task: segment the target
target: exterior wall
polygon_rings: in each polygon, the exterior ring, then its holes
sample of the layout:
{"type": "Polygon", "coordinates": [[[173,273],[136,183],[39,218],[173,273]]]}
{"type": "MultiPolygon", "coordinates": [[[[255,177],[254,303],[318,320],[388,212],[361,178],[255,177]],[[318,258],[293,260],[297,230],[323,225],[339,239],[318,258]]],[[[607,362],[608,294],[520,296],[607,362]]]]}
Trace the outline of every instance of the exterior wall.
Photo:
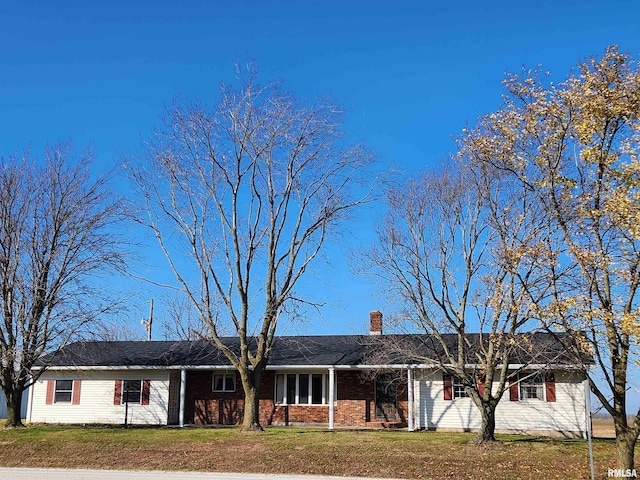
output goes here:
{"type": "Polygon", "coordinates": [[[241,423],[244,404],[243,397],[243,390],[238,375],[236,379],[236,392],[213,392],[213,371],[187,371],[185,402],[185,424],[212,424],[233,425],[241,423]]]}
{"type": "MultiPolygon", "coordinates": [[[[334,421],[336,426],[399,426],[406,425],[407,405],[407,387],[398,390],[398,420],[375,419],[375,383],[358,371],[336,371],[335,373],[336,379],[336,401],[334,409],[334,421]]],[[[187,373],[185,416],[185,423],[234,425],[241,423],[244,407],[242,386],[237,376],[236,392],[212,392],[212,371],[192,371],[187,373]]],[[[321,424],[329,424],[329,405],[276,405],[274,400],[275,396],[275,371],[266,371],[263,377],[260,393],[260,422],[264,425],[321,424]]]]}
{"type": "Polygon", "coordinates": [[[406,381],[400,384],[397,394],[397,406],[398,414],[397,419],[377,419],[375,414],[376,410],[375,401],[375,381],[363,372],[355,371],[336,371],[337,381],[337,403],[334,416],[335,424],[342,426],[401,426],[406,425],[408,408],[406,381]]]}
{"type": "Polygon", "coordinates": [[[133,371],[129,370],[117,371],[61,371],[47,370],[33,386],[31,392],[33,396],[30,421],[36,423],[86,423],[123,424],[125,416],[125,405],[114,405],[115,380],[150,380],[149,405],[128,404],[128,423],[156,425],[167,424],[168,418],[169,386],[169,375],[168,371],[147,370],[133,371]],[[46,401],[48,380],[81,380],[79,404],[65,403],[54,403],[48,406],[46,401]]]}
{"type": "MultiPolygon", "coordinates": [[[[49,371],[43,374],[31,389],[30,421],[38,423],[93,423],[124,424],[125,405],[114,405],[115,380],[150,380],[149,405],[130,404],[128,422],[134,424],[178,424],[180,371],[141,370],[103,371],[49,371]],[[79,404],[63,403],[47,405],[47,380],[81,380],[79,404]]],[[[510,401],[507,390],[496,410],[496,431],[536,433],[561,432],[582,434],[585,425],[583,376],[578,373],[555,371],[556,403],[537,400],[510,401]]],[[[398,419],[377,419],[375,415],[375,382],[359,370],[335,370],[337,400],[334,409],[335,426],[368,427],[381,427],[406,426],[408,407],[406,381],[401,382],[398,391],[398,419]]],[[[442,372],[416,371],[414,385],[415,428],[462,430],[472,430],[480,427],[481,420],[478,410],[469,397],[444,401],[442,372]]],[[[244,406],[242,384],[237,376],[235,392],[213,392],[213,371],[187,371],[184,423],[233,425],[241,423],[244,406]]],[[[329,424],[329,405],[275,405],[275,371],[268,371],[264,374],[260,395],[260,420],[263,425],[329,424]]]]}
{"type": "MultiPolygon", "coordinates": [[[[500,432],[517,433],[551,433],[556,432],[574,435],[583,435],[585,427],[585,399],[582,381],[585,377],[578,373],[555,371],[556,402],[549,402],[537,399],[510,401],[507,389],[496,409],[496,430],[500,432]]],[[[420,428],[454,430],[475,430],[481,426],[481,415],[471,398],[456,398],[452,400],[444,400],[444,390],[442,372],[415,372],[419,378],[415,396],[417,412],[416,425],[420,428]]]]}

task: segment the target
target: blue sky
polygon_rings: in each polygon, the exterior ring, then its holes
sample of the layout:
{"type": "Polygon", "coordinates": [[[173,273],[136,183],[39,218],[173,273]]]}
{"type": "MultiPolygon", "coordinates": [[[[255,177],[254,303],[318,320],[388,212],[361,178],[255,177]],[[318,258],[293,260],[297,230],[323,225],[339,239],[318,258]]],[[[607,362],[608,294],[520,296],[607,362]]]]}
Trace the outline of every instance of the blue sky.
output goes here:
{"type": "MultiPolygon", "coordinates": [[[[436,162],[454,148],[452,137],[479,115],[491,112],[500,105],[501,82],[506,72],[539,65],[553,73],[554,80],[561,82],[580,59],[603,52],[607,45],[615,43],[638,58],[640,5],[636,0],[603,2],[581,1],[498,2],[354,1],[103,1],[5,1],[0,8],[0,154],[6,155],[29,148],[36,154],[47,144],[71,139],[77,149],[93,146],[98,168],[119,163],[123,155],[134,154],[176,95],[214,101],[221,81],[233,81],[233,60],[250,56],[257,60],[264,80],[284,80],[286,87],[307,100],[329,93],[344,105],[347,114],[345,127],[355,141],[363,141],[376,154],[381,165],[412,173],[436,162]]],[[[327,303],[320,322],[313,318],[290,333],[350,333],[367,331],[369,310],[386,308],[384,301],[365,278],[351,276],[346,260],[349,250],[367,242],[374,227],[375,212],[367,212],[331,253],[332,263],[315,272],[318,288],[327,303]]],[[[134,329],[149,307],[141,301],[131,305],[134,329]]],[[[151,257],[147,262],[162,266],[161,258],[151,257]]]]}

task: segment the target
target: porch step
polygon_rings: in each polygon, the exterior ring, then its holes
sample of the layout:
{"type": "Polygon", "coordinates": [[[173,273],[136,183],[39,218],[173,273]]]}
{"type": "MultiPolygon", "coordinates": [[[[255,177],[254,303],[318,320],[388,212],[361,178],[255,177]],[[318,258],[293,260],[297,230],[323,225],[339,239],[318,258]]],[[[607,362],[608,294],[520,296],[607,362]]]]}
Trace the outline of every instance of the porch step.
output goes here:
{"type": "Polygon", "coordinates": [[[407,427],[407,423],[400,420],[376,420],[372,421],[366,422],[366,427],[373,428],[383,428],[388,429],[403,428],[407,427]]]}

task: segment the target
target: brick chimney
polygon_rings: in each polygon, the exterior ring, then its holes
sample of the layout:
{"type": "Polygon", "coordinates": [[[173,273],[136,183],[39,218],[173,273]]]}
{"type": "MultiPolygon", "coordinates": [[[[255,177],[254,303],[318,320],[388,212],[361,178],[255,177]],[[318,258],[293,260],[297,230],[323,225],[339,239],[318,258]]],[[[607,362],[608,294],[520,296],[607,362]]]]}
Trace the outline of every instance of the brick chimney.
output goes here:
{"type": "Polygon", "coordinates": [[[382,335],[382,320],[383,314],[379,311],[376,310],[369,313],[370,319],[370,335],[382,335]]]}

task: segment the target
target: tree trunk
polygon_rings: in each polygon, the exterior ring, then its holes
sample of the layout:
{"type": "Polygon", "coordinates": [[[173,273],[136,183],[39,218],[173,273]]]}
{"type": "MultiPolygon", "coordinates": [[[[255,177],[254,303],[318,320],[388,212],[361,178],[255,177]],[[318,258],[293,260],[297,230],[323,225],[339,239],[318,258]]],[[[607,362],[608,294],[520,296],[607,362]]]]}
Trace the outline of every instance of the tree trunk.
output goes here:
{"type": "Polygon", "coordinates": [[[7,417],[5,425],[6,428],[15,428],[24,427],[21,417],[21,406],[23,393],[23,389],[15,389],[10,386],[7,386],[4,393],[7,405],[7,417]]]}
{"type": "Polygon", "coordinates": [[[259,407],[259,395],[261,374],[255,370],[250,372],[241,372],[241,378],[244,390],[244,407],[243,420],[241,428],[241,432],[260,432],[264,430],[260,424],[259,407]]]}
{"type": "Polygon", "coordinates": [[[638,427],[636,423],[629,425],[625,407],[620,409],[620,405],[624,405],[624,396],[621,401],[617,402],[616,408],[615,412],[612,412],[614,421],[616,441],[616,469],[625,471],[630,469],[634,469],[634,455],[635,447],[638,437],[638,427]]]}
{"type": "Polygon", "coordinates": [[[474,443],[480,444],[488,442],[495,442],[495,406],[490,402],[486,402],[482,401],[482,405],[479,407],[481,414],[482,422],[480,430],[474,440],[474,443]]]}
{"type": "Polygon", "coordinates": [[[616,433],[616,469],[620,469],[624,471],[634,469],[634,453],[636,441],[636,436],[632,430],[633,429],[629,429],[625,432],[616,433]]]}

